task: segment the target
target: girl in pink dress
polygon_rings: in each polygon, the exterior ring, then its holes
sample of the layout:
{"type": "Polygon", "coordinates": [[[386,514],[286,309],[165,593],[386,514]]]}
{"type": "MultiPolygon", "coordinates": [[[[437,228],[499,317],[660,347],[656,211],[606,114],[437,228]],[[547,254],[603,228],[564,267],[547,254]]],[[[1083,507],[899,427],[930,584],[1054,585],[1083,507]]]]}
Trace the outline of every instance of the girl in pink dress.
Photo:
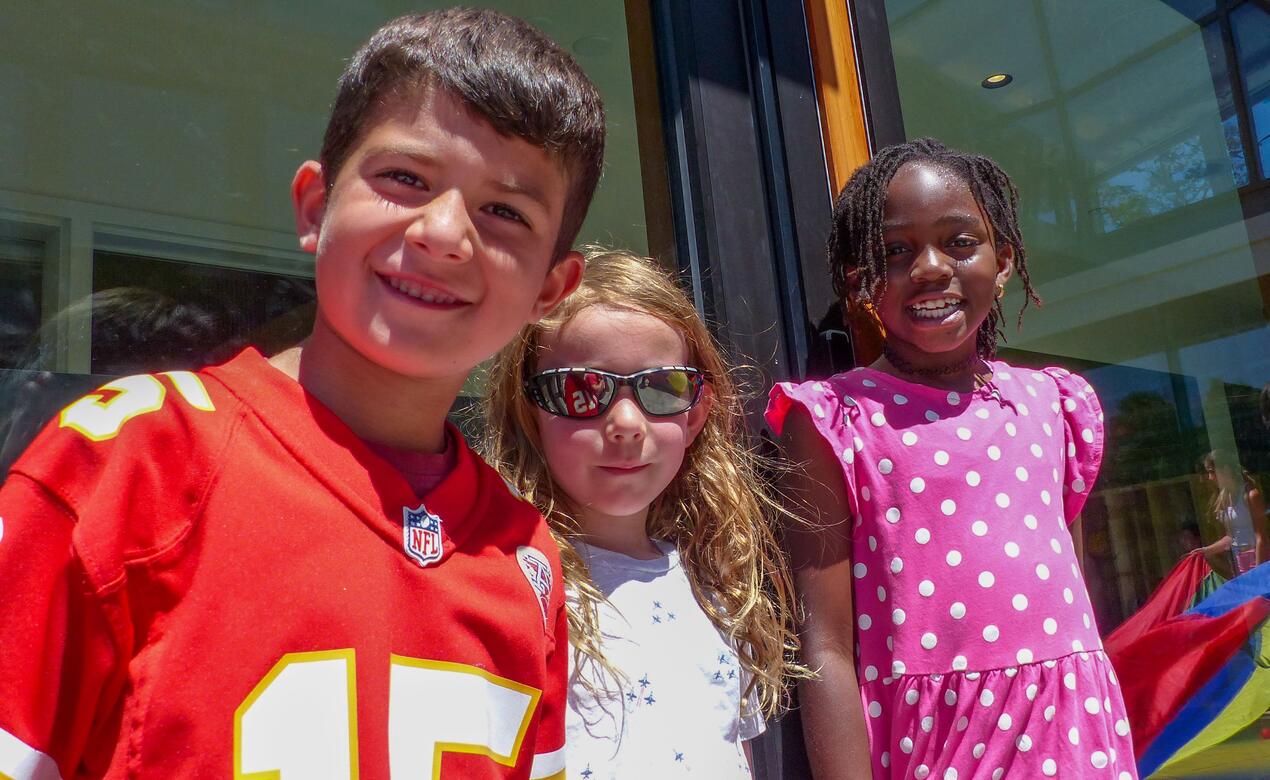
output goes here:
{"type": "Polygon", "coordinates": [[[1007,280],[1017,271],[1028,300],[1034,300],[1017,220],[1017,190],[995,162],[924,139],[885,149],[853,175],[836,204],[829,258],[837,294],[875,309],[885,330],[884,355],[874,363],[821,381],[776,385],[767,417],[799,468],[788,477],[787,493],[813,529],[791,534],[797,582],[805,603],[804,644],[807,662],[822,678],[800,690],[804,731],[816,777],[869,777],[865,740],[874,778],[1136,778],[1129,726],[1115,675],[1105,655],[1079,564],[1079,513],[1097,476],[1103,449],[1103,417],[1096,394],[1083,379],[1060,368],[1024,369],[993,360],[1003,314],[1000,303],[1007,280]]]}

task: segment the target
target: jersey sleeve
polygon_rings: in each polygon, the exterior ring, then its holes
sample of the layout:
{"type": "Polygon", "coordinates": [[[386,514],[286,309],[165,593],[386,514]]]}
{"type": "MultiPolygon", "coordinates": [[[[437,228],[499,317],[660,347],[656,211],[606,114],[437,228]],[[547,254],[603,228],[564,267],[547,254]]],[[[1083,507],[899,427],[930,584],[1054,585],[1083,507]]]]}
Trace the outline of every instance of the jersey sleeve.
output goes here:
{"type": "Polygon", "coordinates": [[[11,476],[0,491],[0,635],[0,775],[20,780],[70,777],[84,760],[92,733],[102,726],[101,715],[122,689],[124,676],[121,634],[114,619],[120,612],[103,603],[73,545],[74,518],[44,487],[21,474],[11,476]]]}
{"type": "Polygon", "coordinates": [[[1100,402],[1093,388],[1080,376],[1059,368],[1049,368],[1044,371],[1057,383],[1062,417],[1064,425],[1063,480],[1064,514],[1069,525],[1080,514],[1100,470],[1104,448],[1104,417],[1100,402]]]}
{"type": "Polygon", "coordinates": [[[854,422],[858,414],[858,403],[850,396],[840,390],[835,380],[817,380],[800,383],[778,382],[770,392],[765,418],[770,429],[779,436],[792,409],[801,408],[807,412],[817,432],[829,445],[841,462],[850,511],[853,517],[859,517],[859,495],[854,467],[855,455],[861,445],[858,437],[853,434],[854,422]]]}
{"type": "Polygon", "coordinates": [[[531,780],[563,780],[565,776],[565,720],[567,708],[568,665],[569,643],[565,604],[562,597],[557,601],[554,623],[554,640],[546,662],[547,675],[541,700],[541,717],[538,727],[530,776],[531,780]]]}

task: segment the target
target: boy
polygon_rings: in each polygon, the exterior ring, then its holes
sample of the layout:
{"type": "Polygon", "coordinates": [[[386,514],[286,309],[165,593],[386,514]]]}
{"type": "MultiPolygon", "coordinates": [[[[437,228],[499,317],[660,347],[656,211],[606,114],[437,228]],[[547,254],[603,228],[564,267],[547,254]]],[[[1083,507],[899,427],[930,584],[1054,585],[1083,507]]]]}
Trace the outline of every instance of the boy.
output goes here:
{"type": "Polygon", "coordinates": [[[250,349],[216,369],[120,379],[65,409],[14,468],[0,495],[0,776],[19,777],[377,777],[534,778],[563,776],[563,709],[568,647],[557,554],[541,518],[470,452],[444,417],[470,370],[577,287],[583,262],[570,250],[599,177],[605,122],[598,93],[568,55],[527,24],[492,12],[453,10],[391,21],[358,52],[343,75],[319,161],[302,164],[291,186],[300,246],[315,254],[319,314],[307,342],[268,361],[250,349]]]}

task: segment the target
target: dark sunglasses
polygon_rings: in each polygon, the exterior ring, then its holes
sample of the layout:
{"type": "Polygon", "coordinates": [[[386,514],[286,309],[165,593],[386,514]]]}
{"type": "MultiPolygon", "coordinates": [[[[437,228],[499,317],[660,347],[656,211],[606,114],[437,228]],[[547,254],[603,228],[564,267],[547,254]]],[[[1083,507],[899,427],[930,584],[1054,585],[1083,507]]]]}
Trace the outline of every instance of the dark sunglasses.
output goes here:
{"type": "Polygon", "coordinates": [[[648,415],[658,417],[673,416],[687,411],[696,405],[700,399],[705,381],[699,369],[680,366],[667,366],[646,369],[626,376],[589,368],[560,368],[544,371],[524,380],[525,391],[537,406],[554,415],[571,418],[592,418],[605,414],[622,386],[629,386],[639,407],[648,415]]]}

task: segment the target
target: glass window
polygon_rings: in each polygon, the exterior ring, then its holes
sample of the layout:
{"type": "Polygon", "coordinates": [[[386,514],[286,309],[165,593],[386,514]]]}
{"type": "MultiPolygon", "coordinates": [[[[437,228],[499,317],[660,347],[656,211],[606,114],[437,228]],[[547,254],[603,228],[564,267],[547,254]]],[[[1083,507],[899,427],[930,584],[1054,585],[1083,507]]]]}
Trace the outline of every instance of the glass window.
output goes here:
{"type": "MultiPolygon", "coordinates": [[[[317,155],[338,76],[349,56],[378,26],[398,15],[451,5],[443,2],[307,3],[294,0],[247,5],[178,0],[146,0],[107,7],[56,0],[7,8],[0,30],[0,417],[29,404],[15,387],[45,393],[48,409],[111,374],[192,366],[223,358],[245,343],[273,353],[304,337],[314,316],[312,258],[296,247],[288,186],[299,163],[317,155]]],[[[631,28],[621,3],[509,0],[492,5],[528,19],[569,49],[601,90],[609,116],[605,175],[578,240],[664,253],[673,245],[663,171],[658,179],[660,123],[647,18],[639,17],[631,28]]]]}
{"type": "MultiPolygon", "coordinates": [[[[1082,373],[1100,393],[1108,426],[1104,467],[1084,513],[1085,575],[1104,637],[1136,615],[1188,554],[1198,549],[1210,577],[1187,592],[1180,609],[1188,609],[1219,585],[1246,572],[1266,557],[1256,530],[1265,526],[1261,487],[1270,487],[1270,424],[1259,405],[1270,378],[1270,214],[1248,184],[1263,177],[1270,150],[1270,18],[1263,4],[1132,0],[1044,0],[1023,4],[1002,0],[885,1],[905,135],[934,136],[953,146],[993,156],[1013,177],[1021,190],[1022,225],[1031,273],[1045,306],[1029,312],[1022,330],[1008,329],[1003,358],[1028,366],[1060,365],[1082,373]],[[1227,13],[1262,167],[1256,170],[1244,142],[1223,32],[1223,15],[1227,13]],[[1003,88],[984,89],[984,77],[1003,71],[1014,79],[1003,88]]],[[[1249,643],[1242,652],[1260,653],[1261,665],[1240,694],[1224,690],[1203,726],[1144,746],[1139,764],[1157,777],[1252,777],[1270,764],[1270,742],[1260,738],[1270,694],[1264,651],[1249,643]]],[[[1017,285],[1011,285],[1006,311],[1021,305],[1017,285]]]]}

